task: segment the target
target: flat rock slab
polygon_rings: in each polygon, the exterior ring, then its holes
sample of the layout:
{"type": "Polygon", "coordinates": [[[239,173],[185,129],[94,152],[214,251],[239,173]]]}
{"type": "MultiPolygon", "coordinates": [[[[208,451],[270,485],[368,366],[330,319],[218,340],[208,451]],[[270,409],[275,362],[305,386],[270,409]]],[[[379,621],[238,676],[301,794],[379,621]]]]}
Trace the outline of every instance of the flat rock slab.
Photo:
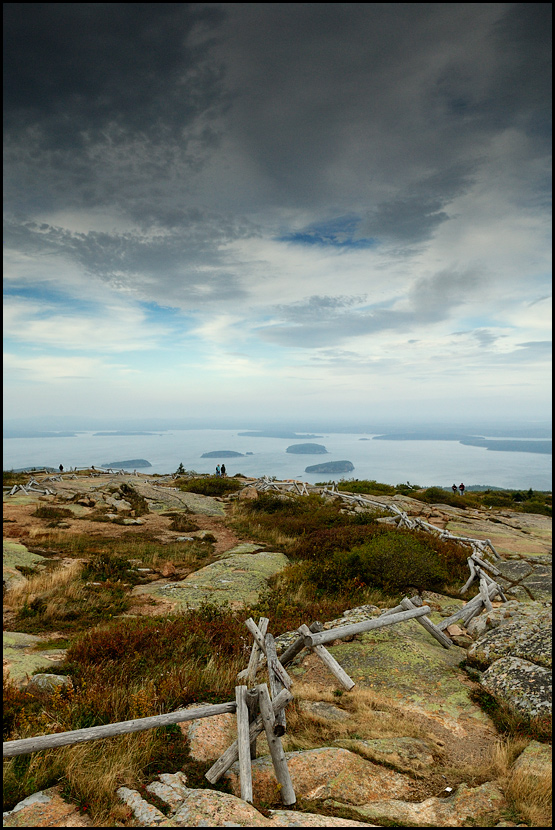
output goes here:
{"type": "MultiPolygon", "coordinates": [[[[382,799],[386,795],[392,798],[409,797],[414,790],[414,782],[408,777],[365,760],[359,755],[342,748],[325,747],[317,749],[284,753],[296,796],[308,801],[320,801],[331,798],[345,805],[360,804],[382,799]]],[[[253,796],[267,803],[279,802],[279,788],[271,758],[267,756],[252,761],[253,796]]],[[[237,761],[225,775],[235,795],[240,795],[239,767],[237,761]]]]}
{"type": "MultiPolygon", "coordinates": [[[[394,626],[364,633],[351,642],[326,647],[356,684],[372,688],[386,695],[393,702],[398,701],[441,722],[456,734],[465,734],[467,721],[473,726],[489,728],[490,720],[475,703],[470,700],[468,687],[464,683],[465,677],[458,666],[466,654],[464,649],[454,646],[447,650],[442,647],[420,626],[413,619],[394,626]]],[[[310,671],[303,674],[303,681],[312,682],[310,671]]]]}
{"type": "Polygon", "coordinates": [[[3,814],[3,827],[85,827],[92,826],[91,820],[85,815],[81,814],[76,806],[63,800],[56,786],[46,790],[35,793],[17,804],[12,810],[3,814]]]}
{"type": "Polygon", "coordinates": [[[9,540],[3,540],[3,579],[8,589],[16,585],[25,581],[25,576],[19,571],[17,566],[28,568],[41,568],[48,560],[44,557],[38,554],[30,552],[23,544],[9,540]]]}
{"type": "Polygon", "coordinates": [[[490,539],[499,554],[511,558],[545,557],[551,554],[552,528],[551,518],[547,517],[528,514],[511,514],[512,518],[501,518],[496,516],[494,521],[487,519],[457,519],[448,522],[446,528],[455,535],[467,536],[479,539],[490,539]]]}
{"type": "Polygon", "coordinates": [[[283,553],[264,551],[250,554],[226,554],[225,558],[211,564],[188,576],[184,581],[176,582],[152,583],[146,586],[139,586],[133,589],[133,594],[145,594],[174,603],[177,608],[196,607],[206,601],[221,604],[229,603],[230,607],[238,609],[256,602],[262,590],[267,587],[269,578],[290,564],[288,559],[283,553]]]}
{"type": "Polygon", "coordinates": [[[484,688],[496,697],[504,701],[522,715],[526,717],[551,716],[552,708],[552,671],[523,659],[512,656],[505,656],[495,661],[482,675],[480,681],[484,688]]]}
{"type": "Polygon", "coordinates": [[[333,743],[355,752],[367,759],[380,764],[385,763],[400,772],[408,772],[417,773],[433,766],[434,758],[429,745],[423,740],[407,737],[395,737],[367,740],[347,739],[337,740],[333,743]]]}
{"type": "Polygon", "coordinates": [[[468,657],[484,668],[489,666],[497,660],[502,657],[511,655],[550,669],[552,665],[552,617],[551,612],[545,609],[543,614],[534,618],[521,617],[513,621],[506,622],[498,627],[483,634],[468,650],[468,657]]]}
{"type": "MultiPolygon", "coordinates": [[[[361,818],[367,818],[395,826],[439,827],[480,826],[480,820],[486,826],[493,826],[502,816],[508,805],[502,792],[494,783],[489,782],[473,789],[464,783],[459,786],[454,794],[447,798],[433,797],[419,803],[409,803],[399,800],[385,800],[353,808],[361,818]]],[[[331,802],[329,806],[335,806],[337,802],[331,802]]]]}
{"type": "Polygon", "coordinates": [[[55,663],[63,660],[67,650],[53,648],[46,650],[34,651],[39,644],[43,642],[44,638],[34,635],[24,633],[3,631],[3,668],[8,670],[11,678],[20,685],[26,683],[33,672],[39,669],[51,669],[55,663]]]}

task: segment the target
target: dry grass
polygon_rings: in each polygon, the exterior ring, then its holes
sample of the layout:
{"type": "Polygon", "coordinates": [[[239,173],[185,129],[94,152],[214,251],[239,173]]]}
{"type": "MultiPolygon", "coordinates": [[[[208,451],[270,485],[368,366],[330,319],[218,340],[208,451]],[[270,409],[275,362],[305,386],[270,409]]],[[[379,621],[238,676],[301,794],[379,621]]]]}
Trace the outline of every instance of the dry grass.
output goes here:
{"type": "Polygon", "coordinates": [[[316,684],[294,683],[295,700],[322,701],[335,705],[349,714],[349,719],[344,721],[334,721],[303,710],[294,702],[288,710],[288,732],[286,737],[287,751],[316,748],[340,740],[352,739],[367,740],[378,738],[412,737],[426,740],[428,736],[425,727],[417,716],[391,704],[386,697],[368,689],[356,688],[351,692],[337,695],[330,689],[324,690],[316,684]]]}
{"type": "Polygon", "coordinates": [[[504,791],[515,812],[532,827],[552,827],[552,783],[551,768],[544,768],[518,768],[510,771],[506,774],[504,791]]]}
{"type": "Polygon", "coordinates": [[[22,757],[28,766],[21,777],[22,759],[11,759],[4,764],[4,788],[9,790],[16,787],[26,789],[25,785],[28,781],[31,789],[38,790],[62,782],[64,796],[75,802],[87,812],[95,826],[114,826],[113,818],[123,819],[115,794],[120,785],[136,789],[145,779],[144,770],[148,767],[158,739],[153,729],[144,732],[72,746],[67,746],[22,757]]]}
{"type": "Polygon", "coordinates": [[[35,598],[61,590],[73,592],[79,585],[79,576],[83,566],[82,562],[76,560],[64,566],[51,570],[46,570],[32,576],[24,583],[19,584],[7,591],[4,600],[5,607],[11,610],[19,610],[26,604],[30,604],[35,598]]]}

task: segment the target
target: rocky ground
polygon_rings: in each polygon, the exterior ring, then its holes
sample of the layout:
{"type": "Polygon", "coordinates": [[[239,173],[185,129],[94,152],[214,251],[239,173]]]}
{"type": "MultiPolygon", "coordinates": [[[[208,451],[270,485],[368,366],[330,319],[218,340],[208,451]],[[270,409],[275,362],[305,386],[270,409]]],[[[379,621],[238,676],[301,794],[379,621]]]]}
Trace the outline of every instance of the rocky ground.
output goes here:
{"type": "MultiPolygon", "coordinates": [[[[514,826],[506,793],[512,777],[544,777],[551,764],[551,746],[530,742],[502,781],[494,778],[479,784],[472,780],[472,768],[484,768],[498,739],[493,723],[469,695],[479,685],[521,714],[531,717],[551,713],[551,520],[546,517],[500,510],[465,510],[443,505],[427,505],[404,496],[372,498],[462,536],[491,540],[502,559],[496,562],[508,603],[495,602],[493,610],[474,619],[467,629],[450,630],[455,646],[444,650],[415,620],[332,643],[328,649],[356,684],[352,692],[337,692],[337,682],[315,654],[303,651],[290,667],[297,710],[289,730],[293,734],[295,717],[308,720],[328,737],[318,749],[295,748],[293,737],[286,736],[287,762],[301,809],[259,811],[241,799],[237,766],[225,773],[234,794],[188,788],[184,773],[163,774],[141,794],[122,787],[117,793],[129,810],[129,824],[144,826],[427,826],[514,826]],[[450,787],[449,769],[468,769],[467,782],[450,787]],[[374,723],[376,738],[366,739],[358,735],[361,719],[374,723]],[[476,668],[472,680],[459,664],[466,659],[476,668]],[[163,813],[149,799],[156,803],[168,805],[163,813]]],[[[134,588],[132,613],[163,614],[207,599],[230,602],[236,608],[255,599],[271,577],[288,563],[284,554],[238,538],[225,524],[227,501],[185,493],[147,475],[75,477],[47,483],[52,494],[18,493],[4,499],[4,581],[10,591],[25,578],[25,568],[40,568],[45,560],[32,543],[46,522],[31,515],[39,504],[65,504],[73,513],[58,524],[63,534],[85,533],[97,536],[149,532],[158,539],[172,542],[209,533],[215,538],[215,561],[182,579],[153,572],[151,582],[134,588]],[[117,487],[127,481],[147,500],[150,512],[137,518],[117,487]],[[169,510],[190,513],[199,529],[187,534],[170,530],[169,510]],[[101,523],[93,519],[100,509],[113,518],[101,523]]],[[[48,686],[49,667],[65,656],[63,648],[38,649],[42,636],[4,630],[4,666],[19,683],[26,684],[33,673],[48,686]]],[[[5,816],[5,826],[86,826],[89,821],[63,800],[57,787],[28,797],[5,816]]],[[[230,714],[182,725],[194,758],[214,761],[235,737],[235,719],[230,714]]],[[[272,801],[277,785],[263,741],[259,742],[259,756],[253,764],[254,801],[272,801]]],[[[434,623],[455,613],[465,601],[425,592],[421,598],[432,608],[434,623]]],[[[324,622],[328,629],[381,614],[378,608],[346,609],[343,618],[324,622]]],[[[278,653],[296,636],[293,632],[278,637],[278,653]]],[[[14,628],[8,613],[4,627],[14,628]]]]}

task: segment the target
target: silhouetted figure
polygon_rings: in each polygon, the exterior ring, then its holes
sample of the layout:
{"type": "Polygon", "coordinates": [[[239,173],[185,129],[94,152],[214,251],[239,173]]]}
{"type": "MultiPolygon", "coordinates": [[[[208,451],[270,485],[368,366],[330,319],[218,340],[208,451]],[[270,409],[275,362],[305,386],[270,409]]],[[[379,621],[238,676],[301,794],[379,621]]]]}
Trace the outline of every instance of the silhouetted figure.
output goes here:
{"type": "Polygon", "coordinates": [[[455,496],[456,495],[458,494],[458,488],[456,484],[454,483],[452,486],[452,490],[455,496]]]}
{"type": "Polygon", "coordinates": [[[464,496],[465,488],[464,482],[459,485],[460,496],[464,496]]]}
{"type": "Polygon", "coordinates": [[[220,465],[217,465],[216,468],[216,476],[219,477],[220,477],[221,474],[220,465]]]}
{"type": "Polygon", "coordinates": [[[59,468],[60,474],[61,472],[62,474],[64,469],[62,463],[61,465],[60,463],[59,468]]]}
{"type": "Polygon", "coordinates": [[[225,464],[222,464],[221,467],[221,475],[222,477],[226,476],[226,471],[225,464]]]}

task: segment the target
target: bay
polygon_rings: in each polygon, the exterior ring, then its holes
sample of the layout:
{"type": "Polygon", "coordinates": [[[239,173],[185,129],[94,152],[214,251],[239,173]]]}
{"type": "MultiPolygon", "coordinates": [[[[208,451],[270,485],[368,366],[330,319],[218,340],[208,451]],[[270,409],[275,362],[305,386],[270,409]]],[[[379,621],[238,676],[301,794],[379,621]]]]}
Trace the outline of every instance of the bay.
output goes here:
{"type": "Polygon", "coordinates": [[[551,456],[524,452],[489,451],[482,447],[462,445],[456,441],[414,440],[372,440],[372,434],[348,433],[329,433],[313,440],[326,446],[327,455],[299,455],[286,453],[287,447],[303,440],[239,436],[239,430],[197,429],[193,430],[169,430],[150,435],[96,435],[92,432],[79,432],[73,437],[4,439],[3,470],[45,465],[56,468],[62,463],[66,471],[73,467],[97,466],[122,460],[144,458],[152,464],[151,468],[140,468],[139,473],[173,473],[181,462],[186,469],[202,473],[214,472],[216,464],[224,461],[229,476],[239,473],[254,477],[265,475],[281,479],[292,478],[309,482],[348,479],[372,479],[392,485],[409,481],[412,485],[449,487],[462,481],[468,486],[481,484],[516,489],[551,490],[551,456]],[[308,474],[303,471],[308,465],[348,459],[356,468],[349,474],[308,474]],[[244,457],[218,459],[201,457],[204,452],[230,450],[242,453],[244,457]]]}

